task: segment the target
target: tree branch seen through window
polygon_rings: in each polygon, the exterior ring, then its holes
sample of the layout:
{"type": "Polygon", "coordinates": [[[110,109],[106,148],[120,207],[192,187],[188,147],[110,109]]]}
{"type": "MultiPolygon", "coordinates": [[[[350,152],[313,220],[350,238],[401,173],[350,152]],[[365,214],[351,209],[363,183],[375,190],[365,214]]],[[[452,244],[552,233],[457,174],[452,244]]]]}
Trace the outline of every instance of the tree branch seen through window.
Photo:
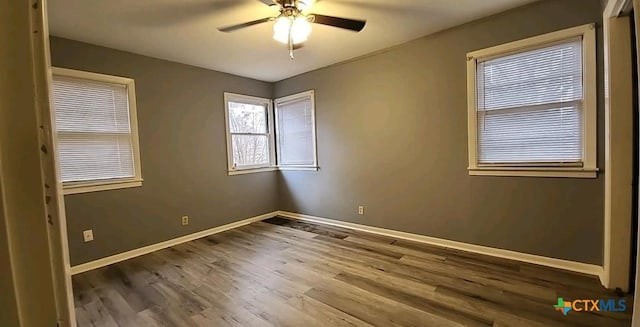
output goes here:
{"type": "Polygon", "coordinates": [[[262,105],[258,105],[236,102],[229,102],[229,125],[231,137],[233,160],[234,167],[248,167],[253,166],[268,165],[270,161],[269,148],[269,137],[267,119],[267,108],[262,105]]]}

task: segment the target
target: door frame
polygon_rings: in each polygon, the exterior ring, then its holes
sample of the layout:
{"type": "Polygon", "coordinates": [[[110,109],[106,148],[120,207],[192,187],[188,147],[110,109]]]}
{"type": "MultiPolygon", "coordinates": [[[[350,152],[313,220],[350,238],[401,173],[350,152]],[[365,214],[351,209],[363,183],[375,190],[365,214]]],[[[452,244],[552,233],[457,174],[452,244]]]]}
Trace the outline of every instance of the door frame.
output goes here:
{"type": "MultiPolygon", "coordinates": [[[[637,92],[640,96],[640,0],[633,0],[633,5],[635,17],[636,54],[637,75],[636,78],[639,83],[637,92]]],[[[638,257],[636,257],[636,275],[634,303],[633,311],[632,324],[633,327],[640,327],[640,261],[638,257]]],[[[636,255],[640,254],[640,224],[638,224],[637,245],[636,255]]],[[[640,207],[640,195],[637,202],[640,207]]],[[[640,112],[640,107],[636,109],[640,112]]],[[[640,171],[636,173],[640,173],[640,171]]],[[[638,210],[639,214],[640,210],[638,210]]]]}
{"type": "Polygon", "coordinates": [[[42,223],[38,228],[46,228],[49,257],[49,274],[52,280],[54,300],[57,314],[58,326],[66,326],[73,327],[77,326],[71,279],[67,227],[62,184],[60,180],[56,146],[55,121],[51,109],[51,62],[49,44],[49,26],[47,16],[47,0],[34,0],[26,3],[20,8],[20,14],[28,16],[30,28],[29,32],[31,47],[31,77],[33,85],[32,96],[34,100],[35,112],[29,125],[34,129],[28,132],[37,133],[38,148],[33,149],[39,153],[39,165],[31,174],[39,176],[41,183],[39,189],[33,188],[28,190],[33,196],[33,201],[37,201],[36,194],[40,195],[39,199],[44,208],[42,223]]]}
{"type": "Polygon", "coordinates": [[[605,287],[612,289],[618,288],[628,292],[630,285],[631,245],[631,237],[633,194],[633,83],[632,67],[633,63],[630,24],[629,18],[621,15],[631,0],[609,0],[603,13],[605,92],[605,165],[604,174],[605,182],[604,245],[603,271],[601,281],[605,287]]]}
{"type": "Polygon", "coordinates": [[[44,193],[47,218],[47,230],[56,305],[59,326],[77,327],[71,278],[66,216],[62,184],[59,174],[59,166],[55,128],[55,118],[52,114],[51,103],[52,74],[49,41],[49,29],[47,12],[47,0],[32,0],[30,17],[32,29],[40,33],[31,33],[31,39],[33,55],[32,61],[34,78],[37,116],[37,124],[40,146],[48,151],[40,150],[40,172],[43,182],[42,189],[44,193]]]}
{"type": "Polygon", "coordinates": [[[0,12],[0,43],[4,50],[0,52],[0,63],[3,73],[0,79],[0,162],[0,228],[2,272],[8,276],[3,286],[12,285],[12,289],[0,293],[0,299],[7,314],[0,317],[1,323],[23,326],[76,326],[68,263],[68,248],[66,244],[66,225],[60,185],[55,164],[55,143],[52,135],[49,92],[50,88],[48,35],[46,0],[30,0],[26,1],[5,1],[0,12]]]}

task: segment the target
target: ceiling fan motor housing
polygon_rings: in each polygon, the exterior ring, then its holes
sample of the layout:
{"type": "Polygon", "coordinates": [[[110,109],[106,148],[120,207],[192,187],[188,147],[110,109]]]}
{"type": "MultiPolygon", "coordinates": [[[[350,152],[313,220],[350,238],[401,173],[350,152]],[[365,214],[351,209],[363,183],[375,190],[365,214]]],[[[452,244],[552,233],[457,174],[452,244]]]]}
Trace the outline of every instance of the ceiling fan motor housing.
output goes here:
{"type": "Polygon", "coordinates": [[[276,3],[281,7],[282,11],[289,9],[291,9],[296,12],[299,13],[302,11],[307,10],[310,8],[314,1],[312,0],[275,0],[276,3]]]}

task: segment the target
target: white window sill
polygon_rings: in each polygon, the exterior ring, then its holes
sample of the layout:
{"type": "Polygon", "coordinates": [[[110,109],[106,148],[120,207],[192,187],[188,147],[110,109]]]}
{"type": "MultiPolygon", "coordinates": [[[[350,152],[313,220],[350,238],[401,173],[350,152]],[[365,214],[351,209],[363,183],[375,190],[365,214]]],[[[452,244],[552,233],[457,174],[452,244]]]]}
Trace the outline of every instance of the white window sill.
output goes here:
{"type": "Polygon", "coordinates": [[[138,187],[142,186],[142,179],[137,179],[135,180],[118,181],[104,182],[84,183],[80,184],[75,184],[63,185],[63,194],[67,195],[84,193],[110,190],[128,188],[138,187]]]}
{"type": "Polygon", "coordinates": [[[248,174],[264,172],[266,172],[275,171],[279,169],[276,167],[264,167],[260,168],[249,168],[245,169],[229,170],[228,173],[229,176],[238,175],[248,174]]]}
{"type": "Polygon", "coordinates": [[[524,177],[553,177],[576,178],[596,178],[599,170],[598,168],[557,167],[473,167],[469,169],[469,175],[474,176],[501,176],[524,177]]]}
{"type": "Polygon", "coordinates": [[[283,166],[279,167],[279,170],[284,171],[318,171],[319,169],[319,167],[315,166],[283,166]]]}
{"type": "Polygon", "coordinates": [[[233,170],[228,171],[228,176],[239,175],[257,173],[265,172],[278,171],[318,171],[320,167],[314,166],[297,166],[299,167],[292,166],[287,167],[273,167],[253,168],[233,170]]]}

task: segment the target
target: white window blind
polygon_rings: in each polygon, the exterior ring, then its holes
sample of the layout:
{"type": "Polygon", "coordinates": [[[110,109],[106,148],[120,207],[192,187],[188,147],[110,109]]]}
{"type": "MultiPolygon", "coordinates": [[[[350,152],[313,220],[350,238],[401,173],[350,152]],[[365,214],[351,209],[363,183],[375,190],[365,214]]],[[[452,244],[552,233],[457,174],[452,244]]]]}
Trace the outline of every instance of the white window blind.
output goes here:
{"type": "Polygon", "coordinates": [[[277,137],[278,141],[278,162],[280,166],[316,166],[315,134],[314,103],[314,97],[312,92],[307,92],[300,94],[276,100],[277,137]]]}
{"type": "Polygon", "coordinates": [[[53,103],[55,111],[61,177],[63,182],[84,182],[134,178],[136,173],[130,116],[128,91],[126,85],[99,82],[85,79],[54,75],[53,80],[53,103]]]}
{"type": "Polygon", "coordinates": [[[582,165],[583,155],[583,71],[582,38],[575,38],[567,41],[528,51],[507,55],[478,62],[476,72],[478,159],[478,164],[530,164],[534,165],[564,163],[582,165]]]}

